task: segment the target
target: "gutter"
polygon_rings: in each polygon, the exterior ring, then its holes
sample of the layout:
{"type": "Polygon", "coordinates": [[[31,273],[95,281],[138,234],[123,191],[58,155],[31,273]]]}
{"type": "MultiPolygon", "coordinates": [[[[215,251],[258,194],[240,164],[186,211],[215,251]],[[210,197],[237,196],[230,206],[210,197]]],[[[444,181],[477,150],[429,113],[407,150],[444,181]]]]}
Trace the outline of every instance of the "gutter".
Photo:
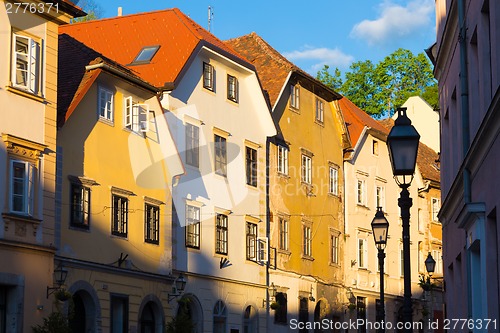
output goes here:
{"type": "Polygon", "coordinates": [[[127,73],[105,63],[100,63],[98,64],[88,65],[84,68],[89,71],[96,69],[103,69],[118,76],[136,84],[141,87],[147,90],[157,93],[159,92],[159,89],[154,86],[135,76],[127,73]]]}

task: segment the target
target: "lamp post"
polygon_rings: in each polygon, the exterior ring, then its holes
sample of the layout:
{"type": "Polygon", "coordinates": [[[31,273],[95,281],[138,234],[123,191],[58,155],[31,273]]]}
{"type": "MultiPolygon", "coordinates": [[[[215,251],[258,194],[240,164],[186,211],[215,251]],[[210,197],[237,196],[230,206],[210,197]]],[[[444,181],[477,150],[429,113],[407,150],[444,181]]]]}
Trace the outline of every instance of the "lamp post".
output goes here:
{"type": "Polygon", "coordinates": [[[400,197],[398,201],[398,205],[401,210],[403,246],[404,282],[404,291],[403,318],[406,330],[410,331],[412,320],[411,279],[410,252],[410,209],[412,205],[412,199],[409,194],[408,188],[413,180],[420,136],[416,130],[411,124],[411,120],[406,116],[406,108],[397,108],[398,117],[387,138],[387,144],[394,177],[401,190],[400,197]]]}
{"type": "Polygon", "coordinates": [[[376,310],[377,312],[377,320],[380,324],[379,332],[385,332],[384,326],[385,316],[384,293],[384,266],[385,252],[384,252],[387,242],[389,223],[385,217],[381,207],[377,207],[377,211],[371,225],[374,237],[375,244],[378,250],[378,256],[380,275],[380,303],[376,310]]]}
{"type": "Polygon", "coordinates": [[[433,258],[431,254],[431,252],[429,252],[427,257],[425,261],[425,266],[427,271],[430,277],[434,273],[436,262],[433,258]]]}

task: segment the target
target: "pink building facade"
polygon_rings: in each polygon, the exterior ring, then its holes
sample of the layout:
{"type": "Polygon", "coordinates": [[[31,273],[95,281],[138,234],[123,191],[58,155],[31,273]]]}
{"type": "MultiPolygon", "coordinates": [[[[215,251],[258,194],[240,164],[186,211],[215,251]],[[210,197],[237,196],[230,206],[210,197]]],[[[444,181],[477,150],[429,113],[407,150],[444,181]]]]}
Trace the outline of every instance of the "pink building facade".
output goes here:
{"type": "Polygon", "coordinates": [[[495,332],[499,331],[499,292],[500,270],[498,265],[500,232],[497,208],[500,204],[500,178],[498,174],[500,161],[500,2],[492,0],[436,0],[437,41],[428,53],[435,66],[434,73],[439,82],[441,146],[441,183],[442,205],[439,217],[443,225],[443,251],[445,290],[445,315],[447,319],[474,319],[473,325],[455,328],[455,332],[484,331],[495,332]]]}

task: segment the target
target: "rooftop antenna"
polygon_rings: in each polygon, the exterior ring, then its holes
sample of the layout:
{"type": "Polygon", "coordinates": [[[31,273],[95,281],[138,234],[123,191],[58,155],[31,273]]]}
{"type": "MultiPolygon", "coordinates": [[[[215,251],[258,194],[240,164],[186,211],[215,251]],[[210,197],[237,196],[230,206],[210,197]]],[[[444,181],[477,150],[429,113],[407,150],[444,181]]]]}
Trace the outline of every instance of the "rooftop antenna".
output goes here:
{"type": "Polygon", "coordinates": [[[208,7],[208,31],[211,32],[211,23],[213,19],[214,15],[213,11],[213,7],[209,6],[208,7]]]}

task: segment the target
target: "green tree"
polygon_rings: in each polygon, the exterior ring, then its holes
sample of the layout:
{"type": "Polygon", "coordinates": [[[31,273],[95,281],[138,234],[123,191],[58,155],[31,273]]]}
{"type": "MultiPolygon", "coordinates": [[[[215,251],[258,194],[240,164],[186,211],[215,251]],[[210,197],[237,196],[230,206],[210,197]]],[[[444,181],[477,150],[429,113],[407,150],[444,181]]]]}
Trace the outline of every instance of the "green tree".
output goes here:
{"type": "Polygon", "coordinates": [[[341,76],[341,71],[337,68],[336,67],[332,75],[329,70],[329,66],[325,64],[323,68],[319,71],[318,70],[316,78],[330,88],[336,91],[339,91],[343,83],[341,76]]]}
{"type": "Polygon", "coordinates": [[[362,109],[373,116],[380,117],[393,114],[396,108],[400,106],[411,96],[421,96],[434,108],[438,107],[437,83],[433,76],[431,65],[424,53],[415,56],[410,50],[398,49],[375,65],[370,60],[353,62],[345,74],[344,82],[338,68],[332,76],[329,71],[329,67],[325,65],[323,69],[317,73],[317,78],[324,83],[345,96],[362,109]]]}
{"type": "Polygon", "coordinates": [[[191,319],[189,312],[189,308],[188,304],[190,299],[182,299],[178,301],[178,309],[177,316],[172,318],[167,324],[165,330],[166,333],[192,333],[195,326],[191,319]]]}
{"type": "Polygon", "coordinates": [[[101,4],[96,3],[95,0],[81,0],[77,2],[76,1],[76,5],[82,8],[88,15],[87,15],[83,17],[77,18],[72,19],[71,23],[90,21],[90,20],[94,20],[102,18],[103,14],[103,8],[99,5],[101,4]]]}

